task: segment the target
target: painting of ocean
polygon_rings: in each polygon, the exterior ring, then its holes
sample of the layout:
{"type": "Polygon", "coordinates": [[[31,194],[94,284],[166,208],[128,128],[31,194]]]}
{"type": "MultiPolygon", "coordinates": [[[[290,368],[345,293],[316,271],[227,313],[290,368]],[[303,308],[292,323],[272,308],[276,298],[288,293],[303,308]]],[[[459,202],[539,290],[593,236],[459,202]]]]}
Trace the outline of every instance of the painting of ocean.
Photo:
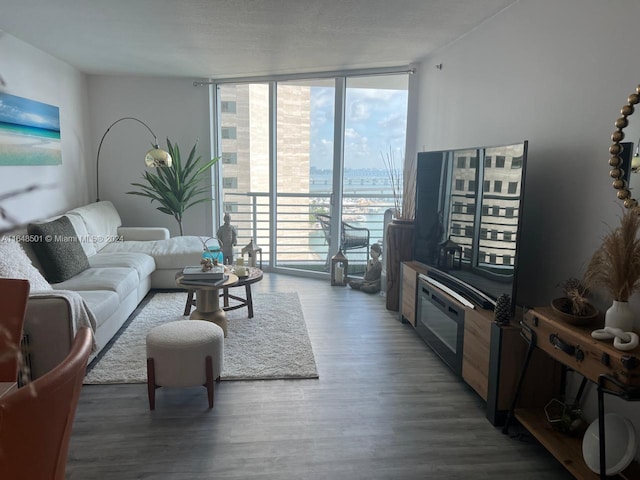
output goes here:
{"type": "Polygon", "coordinates": [[[59,108],[54,106],[28,99],[0,92],[0,166],[15,165],[58,165],[62,164],[59,108]]]}

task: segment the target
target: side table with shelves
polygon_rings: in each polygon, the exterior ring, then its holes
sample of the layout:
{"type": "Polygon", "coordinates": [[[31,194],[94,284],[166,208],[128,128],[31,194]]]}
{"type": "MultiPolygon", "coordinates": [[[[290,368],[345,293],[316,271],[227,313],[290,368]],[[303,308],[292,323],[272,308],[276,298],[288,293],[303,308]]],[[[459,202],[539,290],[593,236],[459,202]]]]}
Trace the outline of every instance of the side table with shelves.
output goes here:
{"type": "MultiPolygon", "coordinates": [[[[593,339],[590,334],[593,329],[599,326],[598,320],[593,324],[580,326],[567,324],[558,318],[550,307],[537,307],[526,312],[521,323],[523,337],[528,343],[528,350],[523,362],[518,385],[503,432],[507,434],[512,418],[516,419],[551,453],[578,479],[607,479],[605,453],[606,433],[604,426],[604,394],[611,394],[630,401],[640,400],[640,348],[625,352],[616,349],[609,343],[593,339]],[[604,433],[600,438],[600,471],[599,475],[591,471],[584,461],[582,453],[582,438],[565,435],[554,430],[548,423],[543,408],[523,408],[518,405],[518,401],[526,382],[531,355],[541,351],[564,368],[575,372],[597,385],[599,431],[604,433]]],[[[640,467],[637,462],[633,462],[622,474],[624,478],[640,478],[640,467]]]]}

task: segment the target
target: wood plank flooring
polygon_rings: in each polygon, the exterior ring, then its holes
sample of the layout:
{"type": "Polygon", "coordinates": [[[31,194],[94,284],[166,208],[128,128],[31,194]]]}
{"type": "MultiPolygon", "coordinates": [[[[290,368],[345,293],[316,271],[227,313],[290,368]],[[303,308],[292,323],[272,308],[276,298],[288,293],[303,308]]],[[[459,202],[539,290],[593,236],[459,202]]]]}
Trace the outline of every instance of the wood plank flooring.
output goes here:
{"type": "Polygon", "coordinates": [[[432,479],[568,479],[572,478],[552,456],[530,438],[520,439],[507,437],[485,419],[484,402],[440,361],[408,325],[399,322],[395,313],[386,311],[384,298],[341,287],[330,287],[329,282],[267,273],[264,280],[253,286],[255,292],[295,291],[299,294],[320,376],[319,380],[288,380],[225,382],[216,385],[214,410],[208,410],[205,388],[158,389],[155,411],[149,412],[145,385],[83,386],[72,436],[67,471],[67,479],[169,479],[174,480],[213,479],[432,479]]]}

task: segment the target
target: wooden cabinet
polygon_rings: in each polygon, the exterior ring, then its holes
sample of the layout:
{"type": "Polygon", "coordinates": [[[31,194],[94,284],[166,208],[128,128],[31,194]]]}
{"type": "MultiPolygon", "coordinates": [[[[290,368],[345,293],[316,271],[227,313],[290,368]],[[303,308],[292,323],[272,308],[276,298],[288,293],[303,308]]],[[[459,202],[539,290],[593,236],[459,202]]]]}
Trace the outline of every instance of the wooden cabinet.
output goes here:
{"type": "Polygon", "coordinates": [[[402,321],[406,321],[415,327],[416,325],[417,296],[418,292],[417,287],[419,273],[426,274],[427,270],[425,266],[415,261],[408,261],[401,264],[401,275],[402,281],[400,291],[400,317],[402,321]]]}
{"type": "MultiPolygon", "coordinates": [[[[456,309],[460,309],[464,324],[462,341],[461,358],[457,357],[455,362],[448,362],[453,370],[487,403],[487,417],[492,424],[496,425],[504,422],[517,386],[521,366],[527,351],[527,345],[520,335],[520,329],[517,322],[502,326],[495,323],[493,310],[466,307],[433,285],[426,285],[418,276],[427,274],[429,269],[426,265],[413,261],[402,262],[401,271],[402,278],[401,293],[400,318],[414,326],[428,345],[432,341],[426,330],[424,322],[420,322],[419,299],[422,289],[426,289],[429,300],[437,292],[439,308],[449,311],[448,305],[456,309]]],[[[561,372],[556,363],[551,361],[543,355],[536,354],[532,360],[536,373],[531,375],[523,389],[521,405],[534,406],[544,405],[552,395],[558,392],[561,378],[561,372]]],[[[429,303],[423,314],[427,315],[434,309],[429,303]]],[[[432,345],[433,350],[444,358],[441,350],[432,345]]]]}
{"type": "Polygon", "coordinates": [[[464,325],[464,347],[463,352],[462,375],[463,378],[486,402],[489,386],[490,346],[491,338],[491,322],[482,314],[475,310],[467,309],[464,325]]]}

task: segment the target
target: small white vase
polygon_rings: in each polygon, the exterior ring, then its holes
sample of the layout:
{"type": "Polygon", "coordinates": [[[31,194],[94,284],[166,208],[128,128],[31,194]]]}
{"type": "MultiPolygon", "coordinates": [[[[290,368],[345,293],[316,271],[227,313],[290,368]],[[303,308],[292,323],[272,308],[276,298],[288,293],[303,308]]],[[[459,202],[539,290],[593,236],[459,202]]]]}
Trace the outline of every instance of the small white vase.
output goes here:
{"type": "Polygon", "coordinates": [[[633,330],[634,324],[634,313],[628,302],[618,301],[614,300],[612,306],[605,312],[605,327],[619,328],[624,332],[629,332],[633,330]]]}

